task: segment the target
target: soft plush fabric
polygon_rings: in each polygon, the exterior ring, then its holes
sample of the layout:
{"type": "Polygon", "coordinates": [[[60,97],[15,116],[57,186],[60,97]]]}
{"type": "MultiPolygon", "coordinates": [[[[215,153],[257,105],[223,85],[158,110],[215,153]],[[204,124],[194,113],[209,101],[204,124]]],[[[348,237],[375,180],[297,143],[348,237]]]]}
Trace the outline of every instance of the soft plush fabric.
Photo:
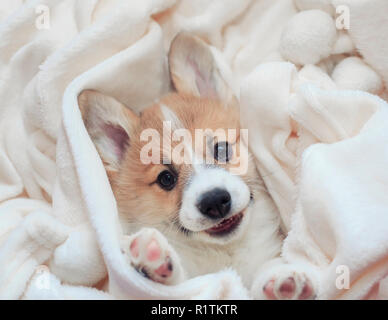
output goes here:
{"type": "Polygon", "coordinates": [[[281,214],[283,229],[289,232],[282,252],[287,262],[303,262],[316,269],[320,275],[317,297],[323,299],[377,297],[387,297],[386,285],[375,286],[388,272],[387,170],[388,160],[388,105],[382,98],[388,96],[385,89],[388,79],[388,22],[386,18],[388,2],[384,0],[302,1],[274,0],[155,0],[133,1],[105,0],[1,0],[0,8],[0,299],[106,299],[173,298],[248,299],[249,295],[234,270],[227,270],[193,279],[174,287],[165,286],[145,280],[127,264],[120,250],[122,231],[118,221],[115,200],[101,161],[83,125],[76,98],[83,89],[95,89],[112,96],[138,111],[171,89],[166,57],[171,40],[182,29],[202,37],[210,44],[221,71],[240,100],[243,126],[249,128],[249,144],[268,188],[281,214]],[[348,5],[351,29],[337,30],[337,5],[348,5]],[[349,268],[350,289],[340,290],[335,286],[342,266],[349,268]]]}

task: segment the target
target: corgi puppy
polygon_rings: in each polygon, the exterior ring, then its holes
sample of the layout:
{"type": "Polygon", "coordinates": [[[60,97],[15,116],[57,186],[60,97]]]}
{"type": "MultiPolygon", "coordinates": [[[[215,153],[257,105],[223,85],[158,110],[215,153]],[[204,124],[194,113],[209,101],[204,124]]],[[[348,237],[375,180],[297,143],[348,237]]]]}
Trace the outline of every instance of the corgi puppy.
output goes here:
{"type": "Polygon", "coordinates": [[[298,267],[284,264],[279,257],[283,239],[279,226],[279,215],[248,150],[247,143],[241,136],[238,103],[216,65],[212,52],[204,41],[187,33],[179,33],[172,42],[168,58],[171,78],[175,90],[138,114],[115,99],[92,90],[83,91],[78,99],[85,126],[103,162],[116,199],[121,223],[126,235],[123,247],[130,265],[150,280],[169,285],[180,283],[186,279],[228,268],[236,269],[244,284],[251,289],[253,297],[263,299],[308,299],[314,297],[315,286],[310,276],[298,267]],[[169,139],[178,131],[193,139],[169,139]],[[166,123],[172,134],[166,134],[166,123]],[[217,130],[228,134],[215,134],[217,130]],[[203,147],[197,149],[198,140],[203,147]],[[198,135],[198,129],[205,134],[198,135]]]}

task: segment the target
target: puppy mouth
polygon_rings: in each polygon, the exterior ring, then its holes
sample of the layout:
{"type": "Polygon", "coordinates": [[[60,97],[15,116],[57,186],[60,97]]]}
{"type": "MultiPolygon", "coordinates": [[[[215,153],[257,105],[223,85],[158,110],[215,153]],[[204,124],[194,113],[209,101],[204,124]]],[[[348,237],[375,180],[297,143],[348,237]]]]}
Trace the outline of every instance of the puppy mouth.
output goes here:
{"type": "Polygon", "coordinates": [[[211,228],[204,230],[206,233],[212,236],[223,236],[228,234],[235,230],[240,224],[243,218],[244,212],[244,211],[239,212],[241,213],[236,214],[229,218],[223,220],[219,223],[211,228]]]}

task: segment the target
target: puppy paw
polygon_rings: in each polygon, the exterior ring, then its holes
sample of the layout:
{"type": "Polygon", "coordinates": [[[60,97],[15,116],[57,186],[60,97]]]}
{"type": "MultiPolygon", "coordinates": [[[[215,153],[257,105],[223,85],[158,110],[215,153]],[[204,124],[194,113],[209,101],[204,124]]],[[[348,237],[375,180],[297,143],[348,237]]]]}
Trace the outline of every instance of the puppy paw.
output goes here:
{"type": "Polygon", "coordinates": [[[177,255],[170,245],[168,243],[164,236],[155,229],[147,228],[143,228],[137,233],[127,238],[125,242],[124,249],[128,257],[130,264],[141,274],[145,277],[151,280],[168,285],[179,283],[182,279],[182,269],[177,255]]]}
{"type": "Polygon", "coordinates": [[[276,300],[308,300],[315,299],[316,295],[317,282],[318,276],[312,268],[302,265],[279,263],[270,263],[266,268],[260,269],[256,276],[251,289],[252,296],[257,299],[276,300]]]}
{"type": "Polygon", "coordinates": [[[270,280],[265,284],[262,290],[267,299],[274,300],[307,300],[314,299],[315,295],[315,291],[312,283],[306,275],[302,273],[292,272],[294,273],[286,273],[270,280]]]}

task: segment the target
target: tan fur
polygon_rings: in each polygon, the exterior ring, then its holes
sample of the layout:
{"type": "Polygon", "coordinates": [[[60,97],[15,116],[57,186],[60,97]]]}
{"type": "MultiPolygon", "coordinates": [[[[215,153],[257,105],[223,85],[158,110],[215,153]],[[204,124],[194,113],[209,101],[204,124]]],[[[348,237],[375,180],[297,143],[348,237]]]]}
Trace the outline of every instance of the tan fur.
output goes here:
{"type": "MultiPolygon", "coordinates": [[[[178,186],[170,191],[162,190],[155,182],[159,173],[167,169],[166,165],[143,164],[140,160],[139,154],[141,149],[147,142],[140,141],[140,133],[146,128],[154,128],[162,135],[163,121],[164,119],[160,110],[160,105],[164,104],[174,111],[186,129],[190,130],[194,138],[194,129],[209,128],[215,130],[219,128],[226,129],[236,129],[239,133],[239,112],[237,107],[228,107],[227,113],[224,105],[220,102],[215,100],[198,98],[173,93],[167,96],[158,103],[144,110],[141,115],[131,137],[130,144],[124,160],[117,173],[111,176],[110,180],[118,205],[120,213],[124,221],[133,222],[148,226],[154,226],[163,222],[168,223],[172,220],[177,219],[183,188],[192,174],[193,166],[185,164],[173,166],[178,174],[178,186]]],[[[250,163],[248,173],[242,178],[250,185],[256,185],[259,181],[254,164],[250,163]]],[[[223,163],[221,166],[227,169],[232,165],[223,163]]],[[[237,150],[239,147],[239,136],[237,136],[237,150]]],[[[172,148],[178,143],[172,143],[172,148]]],[[[233,165],[238,166],[238,163],[233,165]]]]}

